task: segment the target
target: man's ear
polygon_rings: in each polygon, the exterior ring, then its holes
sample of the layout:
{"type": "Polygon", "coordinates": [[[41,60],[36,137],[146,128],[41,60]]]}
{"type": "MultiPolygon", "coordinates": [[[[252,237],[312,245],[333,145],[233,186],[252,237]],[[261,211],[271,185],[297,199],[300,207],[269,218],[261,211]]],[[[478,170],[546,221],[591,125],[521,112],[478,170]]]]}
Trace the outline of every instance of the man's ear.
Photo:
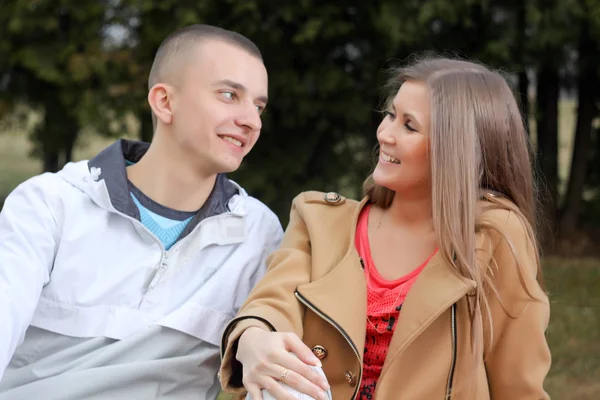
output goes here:
{"type": "Polygon", "coordinates": [[[152,110],[158,121],[160,121],[165,124],[170,124],[172,121],[171,96],[172,92],[170,86],[162,83],[157,83],[149,90],[148,97],[148,102],[152,110]]]}

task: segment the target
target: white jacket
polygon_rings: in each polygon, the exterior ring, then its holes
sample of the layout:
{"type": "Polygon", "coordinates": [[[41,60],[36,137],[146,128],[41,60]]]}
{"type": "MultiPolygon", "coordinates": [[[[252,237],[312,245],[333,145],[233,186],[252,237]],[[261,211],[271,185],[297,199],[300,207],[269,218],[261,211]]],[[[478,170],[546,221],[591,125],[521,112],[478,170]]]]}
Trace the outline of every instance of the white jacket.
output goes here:
{"type": "Polygon", "coordinates": [[[120,161],[115,159],[116,152],[131,150],[131,143],[120,141],[98,156],[96,161],[71,163],[57,174],[47,173],[30,179],[22,184],[7,198],[0,219],[0,378],[28,327],[32,326],[60,334],[77,337],[103,337],[123,339],[152,325],[159,325],[180,331],[218,346],[224,327],[235,315],[251,289],[265,271],[265,257],[279,245],[282,235],[282,228],[276,216],[265,206],[234,183],[238,193],[231,197],[227,205],[229,211],[207,217],[197,224],[191,232],[167,251],[159,240],[122,206],[129,198],[122,156],[120,161]]]}

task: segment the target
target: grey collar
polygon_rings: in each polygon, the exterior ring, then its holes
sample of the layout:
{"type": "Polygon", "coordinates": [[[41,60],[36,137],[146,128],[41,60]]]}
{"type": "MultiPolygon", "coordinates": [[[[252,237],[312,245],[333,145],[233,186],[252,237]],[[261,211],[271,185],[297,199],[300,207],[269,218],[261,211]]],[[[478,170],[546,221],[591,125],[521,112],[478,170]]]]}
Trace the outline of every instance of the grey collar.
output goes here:
{"type": "MultiPolygon", "coordinates": [[[[98,179],[104,180],[112,206],[118,211],[140,221],[139,210],[131,198],[126,169],[127,161],[134,163],[139,161],[149,148],[149,143],[120,139],[105,149],[88,162],[88,168],[91,172],[93,168],[99,173],[98,179]]],[[[209,217],[221,214],[229,211],[228,202],[238,191],[237,187],[229,181],[225,174],[218,174],[214,187],[206,202],[188,225],[183,233],[182,237],[186,235],[201,221],[209,217]]]]}

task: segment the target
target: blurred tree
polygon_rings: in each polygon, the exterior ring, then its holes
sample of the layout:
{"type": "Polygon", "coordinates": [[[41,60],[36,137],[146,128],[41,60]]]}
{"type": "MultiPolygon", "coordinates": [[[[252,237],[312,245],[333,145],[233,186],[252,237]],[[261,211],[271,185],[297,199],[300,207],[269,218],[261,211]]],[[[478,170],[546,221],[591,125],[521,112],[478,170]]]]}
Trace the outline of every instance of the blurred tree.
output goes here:
{"type": "Polygon", "coordinates": [[[550,245],[556,235],[559,210],[559,166],[558,161],[559,139],[559,102],[561,91],[565,83],[564,78],[567,73],[567,62],[572,54],[574,36],[570,27],[574,19],[573,10],[569,1],[552,0],[550,1],[532,0],[530,9],[528,26],[531,31],[531,54],[534,61],[531,66],[536,72],[536,102],[535,106],[537,157],[537,165],[541,173],[540,180],[540,197],[544,214],[541,233],[544,242],[550,245]]]}
{"type": "Polygon", "coordinates": [[[90,2],[84,6],[75,6],[66,0],[29,1],[25,0],[5,0],[0,5],[0,92],[2,96],[0,112],[7,113],[17,104],[25,104],[42,116],[40,123],[33,130],[32,137],[36,145],[36,153],[43,158],[44,171],[55,171],[72,158],[73,146],[84,123],[101,120],[100,101],[94,92],[100,87],[101,77],[105,72],[106,64],[103,51],[103,32],[107,2],[111,0],[90,2]]]}
{"type": "Polygon", "coordinates": [[[273,208],[285,223],[292,196],[305,189],[336,190],[353,197],[359,197],[361,183],[372,167],[376,143],[375,132],[381,118],[383,70],[413,53],[426,51],[472,58],[509,72],[524,111],[535,110],[536,123],[537,163],[549,189],[543,194],[545,214],[551,225],[548,235],[553,236],[561,216],[561,231],[571,229],[580,214],[581,194],[595,174],[585,172],[593,137],[592,120],[597,114],[598,0],[456,0],[421,0],[362,2],[350,0],[328,4],[314,0],[282,0],[276,4],[267,0],[209,0],[199,1],[104,0],[81,2],[76,9],[65,0],[5,0],[0,6],[0,113],[15,109],[14,105],[25,103],[45,117],[33,134],[47,170],[54,170],[68,160],[79,131],[90,127],[100,134],[122,134],[128,115],[139,121],[139,138],[149,142],[153,134],[147,99],[147,78],[155,52],[163,39],[176,28],[195,23],[208,23],[235,30],[251,38],[261,48],[270,77],[270,103],[264,116],[263,136],[240,170],[231,176],[273,208]],[[558,103],[561,90],[572,83],[579,91],[577,137],[564,210],[559,214],[558,133],[558,103]],[[530,72],[535,72],[536,103],[529,103],[530,72]]]}
{"type": "Polygon", "coordinates": [[[590,155],[593,155],[593,121],[598,115],[597,103],[599,99],[600,82],[599,77],[600,55],[600,0],[578,0],[578,28],[574,31],[578,34],[577,43],[577,76],[576,80],[577,92],[577,119],[570,173],[560,224],[559,233],[561,237],[568,238],[574,234],[577,227],[582,207],[583,193],[588,175],[587,170],[590,163],[590,155]]]}

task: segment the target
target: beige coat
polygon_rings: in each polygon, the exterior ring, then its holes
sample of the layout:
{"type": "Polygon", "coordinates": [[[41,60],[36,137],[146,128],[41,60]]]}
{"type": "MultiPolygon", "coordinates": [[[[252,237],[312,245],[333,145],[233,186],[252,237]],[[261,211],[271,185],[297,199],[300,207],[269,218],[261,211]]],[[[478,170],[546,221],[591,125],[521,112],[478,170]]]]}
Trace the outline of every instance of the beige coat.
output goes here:
{"type": "MultiPolygon", "coordinates": [[[[514,245],[516,260],[507,242],[498,234],[478,234],[478,259],[482,265],[494,271],[494,283],[500,297],[490,294],[494,341],[485,345],[485,361],[474,367],[467,364],[471,338],[471,328],[466,299],[476,283],[459,276],[438,252],[423,270],[406,298],[374,396],[378,400],[443,400],[452,387],[452,399],[537,400],[549,398],[542,386],[550,365],[550,353],[545,336],[549,315],[549,302],[536,280],[535,256],[523,225],[513,212],[495,209],[483,212],[483,219],[503,229],[514,245]],[[530,298],[520,282],[524,283],[535,299],[530,298]]],[[[244,330],[251,326],[260,326],[280,332],[295,332],[322,360],[324,371],[330,383],[334,400],[354,399],[360,386],[366,327],[366,281],[354,243],[355,230],[359,213],[366,201],[358,202],[346,199],[334,193],[305,192],[293,201],[290,222],[280,249],[270,257],[267,274],[253,291],[236,318],[227,328],[223,337],[221,379],[224,390],[242,394],[241,365],[235,358],[236,341],[244,330]]]]}

